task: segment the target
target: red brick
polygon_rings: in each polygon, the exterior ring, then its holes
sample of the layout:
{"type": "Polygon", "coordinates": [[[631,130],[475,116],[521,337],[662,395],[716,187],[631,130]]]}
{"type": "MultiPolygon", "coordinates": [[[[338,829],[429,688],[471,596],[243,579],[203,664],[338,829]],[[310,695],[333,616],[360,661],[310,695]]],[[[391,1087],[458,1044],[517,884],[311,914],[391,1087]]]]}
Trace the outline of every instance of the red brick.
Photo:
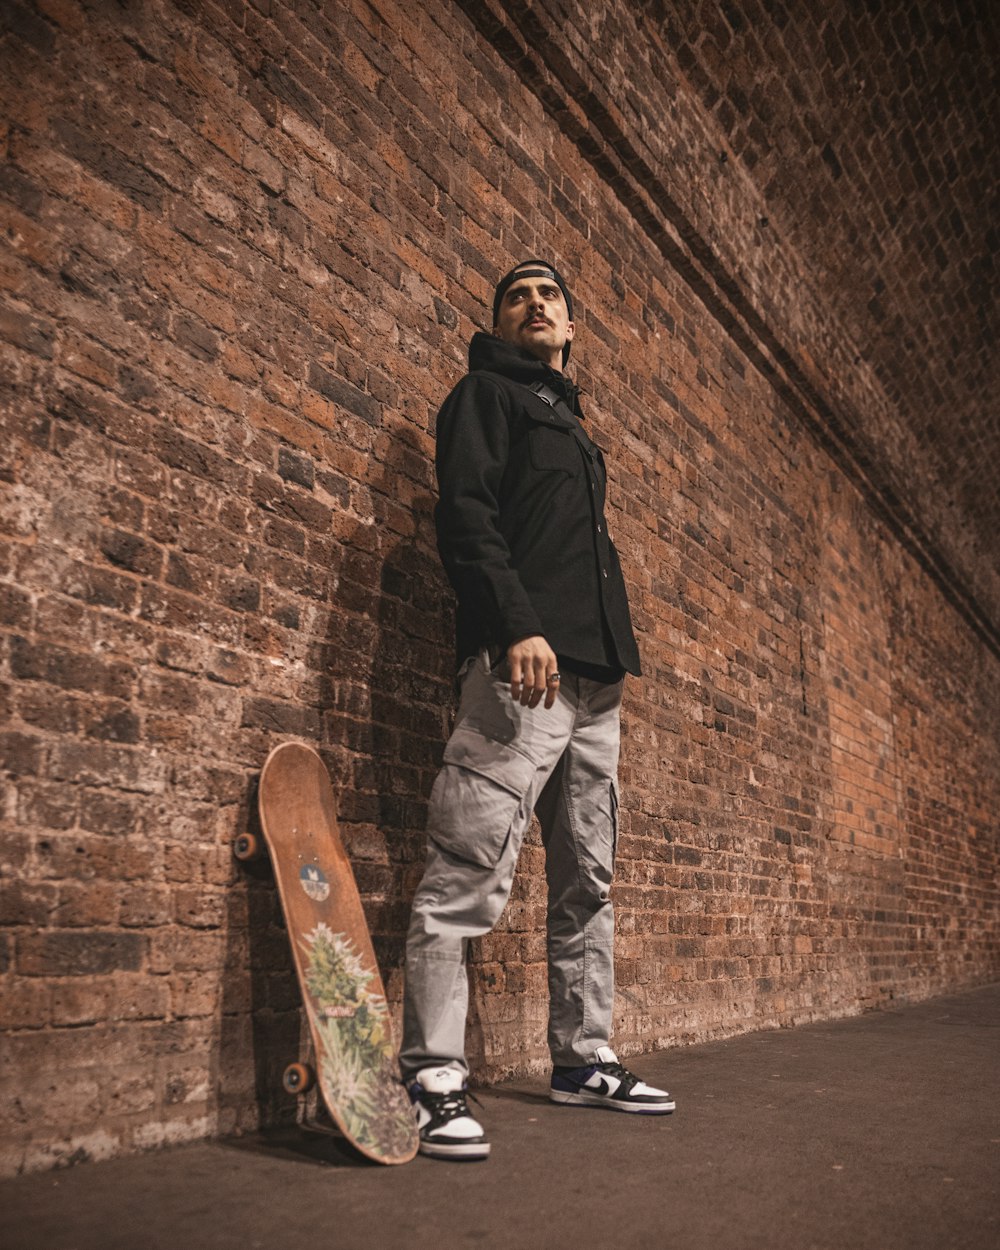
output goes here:
{"type": "Polygon", "coordinates": [[[159,859],[156,846],[137,839],[125,840],[98,837],[81,832],[66,834],[55,833],[38,837],[35,844],[36,870],[42,877],[54,879],[91,880],[96,877],[114,881],[130,881],[148,877],[159,859]]]}
{"type": "Polygon", "coordinates": [[[33,606],[31,597],[28,593],[10,585],[1,585],[0,590],[0,624],[4,629],[25,630],[29,628],[31,623],[33,606]]]}
{"type": "Polygon", "coordinates": [[[56,887],[48,883],[31,884],[20,881],[11,881],[6,884],[0,899],[0,923],[4,926],[25,926],[44,927],[48,924],[50,915],[55,909],[56,887]]]}
{"type": "Polygon", "coordinates": [[[51,982],[32,977],[13,977],[7,974],[0,983],[0,1026],[5,1030],[40,1029],[52,1024],[52,1008],[53,986],[51,982]]]}
{"type": "Polygon", "coordinates": [[[168,923],[171,918],[171,894],[167,886],[134,886],[122,893],[117,919],[119,924],[126,927],[150,928],[168,923]]]}
{"type": "Polygon", "coordinates": [[[156,1076],[147,1070],[140,1069],[136,1071],[114,1071],[103,1085],[102,1092],[106,1117],[112,1120],[119,1116],[134,1117],[140,1113],[153,1111],[159,1103],[156,1076]]]}
{"type": "MultiPolygon", "coordinates": [[[[85,881],[61,881],[58,888],[58,905],[52,913],[52,923],[62,928],[84,928],[94,925],[113,926],[119,919],[119,899],[122,891],[115,882],[94,879],[85,881]]],[[[79,857],[78,842],[73,848],[73,854],[79,857]]]]}
{"type": "Polygon", "coordinates": [[[73,981],[59,981],[53,984],[51,991],[51,1023],[57,1026],[74,1026],[99,1023],[107,1019],[113,984],[111,977],[100,978],[88,977],[85,982],[73,981]]]}
{"type": "Polygon", "coordinates": [[[116,1022],[167,1020],[170,1011],[169,988],[162,979],[142,974],[116,974],[113,983],[113,992],[110,1018],[116,1022]]]}
{"type": "Polygon", "coordinates": [[[111,834],[126,838],[134,831],[139,812],[141,800],[134,796],[112,794],[101,791],[85,791],[80,797],[80,828],[96,833],[111,834]]]}
{"type": "Polygon", "coordinates": [[[17,819],[24,825],[42,829],[63,830],[75,826],[78,816],[78,795],[66,792],[65,787],[50,784],[44,781],[23,780],[17,787],[17,819]]]}
{"type": "MultiPolygon", "coordinates": [[[[170,978],[170,1001],[172,1014],[178,1018],[201,1017],[213,1015],[219,1010],[221,990],[217,981],[209,981],[201,974],[178,974],[170,978]]],[[[226,1010],[240,1009],[246,1011],[251,1007],[250,996],[245,987],[241,987],[235,1002],[229,988],[226,993],[226,1010]]],[[[175,1088],[175,1097],[179,1091],[175,1088]]]]}
{"type": "Polygon", "coordinates": [[[0,766],[15,775],[21,774],[36,775],[42,771],[43,749],[43,742],[40,738],[12,731],[0,734],[0,766]]]}
{"type": "Polygon", "coordinates": [[[158,974],[170,974],[189,971],[211,973],[219,968],[224,949],[224,935],[209,931],[185,929],[166,929],[150,937],[149,971],[158,974]]]}

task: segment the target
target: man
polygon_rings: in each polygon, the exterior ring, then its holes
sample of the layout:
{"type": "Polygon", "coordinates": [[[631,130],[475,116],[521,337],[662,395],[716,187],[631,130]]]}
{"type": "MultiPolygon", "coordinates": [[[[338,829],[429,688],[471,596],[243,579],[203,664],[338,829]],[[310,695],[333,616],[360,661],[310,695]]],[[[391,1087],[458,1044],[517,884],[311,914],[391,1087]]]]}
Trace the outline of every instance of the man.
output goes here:
{"type": "Polygon", "coordinates": [[[464,963],[468,939],[490,932],[509,897],[520,844],[534,810],[542,826],[548,890],[549,1045],[554,1065],[549,1097],[555,1102],[661,1114],[675,1107],[666,1092],[646,1086],[622,1066],[609,1045],[614,985],[611,883],[615,848],[620,707],[625,672],[640,673],[621,568],[604,519],[606,477],[602,453],[583,431],[576,389],[563,372],[575,333],[570,292],[551,263],[532,260],[519,265],[499,282],[494,299],[492,335],[477,333],[470,344],[470,371],[447,397],[437,420],[437,468],[440,496],[435,513],[440,554],[456,595],[460,706],[429,803],[427,867],[414,901],[408,938],[401,1069],[417,1114],[423,1153],[443,1158],[483,1159],[491,1148],[466,1103],[464,1039],[468,989],[464,963]]]}

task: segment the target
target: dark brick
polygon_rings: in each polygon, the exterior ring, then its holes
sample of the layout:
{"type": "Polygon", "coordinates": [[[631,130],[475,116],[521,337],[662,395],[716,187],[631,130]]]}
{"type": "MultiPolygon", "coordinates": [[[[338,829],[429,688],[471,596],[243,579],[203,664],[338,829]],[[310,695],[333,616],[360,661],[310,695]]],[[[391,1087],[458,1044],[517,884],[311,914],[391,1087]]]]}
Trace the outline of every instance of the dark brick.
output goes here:
{"type": "Polygon", "coordinates": [[[235,611],[246,612],[254,612],[259,610],[261,603],[261,588],[259,583],[246,578],[221,576],[220,583],[221,602],[227,607],[235,611]]]}
{"type": "Polygon", "coordinates": [[[41,643],[32,644],[22,637],[15,636],[11,640],[11,673],[20,680],[38,680],[66,688],[92,691],[113,696],[127,694],[135,673],[129,665],[107,661],[59,647],[41,643]]]}
{"type": "Polygon", "coordinates": [[[456,329],[458,324],[458,318],[453,308],[443,300],[436,296],[434,298],[434,306],[438,322],[450,329],[456,329]]]}
{"type": "Polygon", "coordinates": [[[0,760],[2,767],[15,775],[23,774],[36,775],[41,771],[44,748],[43,739],[15,731],[0,732],[0,760]]]}
{"type": "Polygon", "coordinates": [[[348,411],[359,417],[373,427],[378,425],[381,419],[380,406],[372,397],[363,393],[355,387],[330,373],[316,362],[309,362],[309,383],[312,388],[348,411]]]}
{"type": "Polygon", "coordinates": [[[40,188],[20,170],[9,162],[0,167],[0,196],[11,201],[29,216],[36,217],[42,204],[43,194],[40,188]]]}
{"type": "Polygon", "coordinates": [[[252,497],[263,508],[299,522],[308,527],[327,533],[330,526],[331,510],[317,500],[300,492],[287,490],[279,479],[261,474],[253,484],[252,497]]]}
{"type": "Polygon", "coordinates": [[[128,743],[138,743],[141,739],[141,721],[136,713],[126,708],[105,714],[98,720],[87,726],[87,732],[90,737],[108,741],[128,743]]]}
{"type": "Polygon", "coordinates": [[[66,577],[63,586],[65,593],[90,605],[110,608],[122,613],[131,613],[138,602],[138,589],[134,580],[119,575],[109,570],[77,563],[66,577]]]}
{"type": "Polygon", "coordinates": [[[119,151],[87,133],[74,123],[64,119],[57,119],[53,125],[53,131],[64,151],[94,173],[99,178],[115,186],[149,212],[160,212],[163,204],[163,188],[159,181],[146,170],[135,164],[119,151]]]}
{"type": "Polygon", "coordinates": [[[298,555],[304,555],[306,547],[305,535],[302,530],[297,526],[279,519],[272,519],[264,526],[264,540],[271,546],[283,549],[298,555]]]}
{"type": "Polygon", "coordinates": [[[313,488],[316,478],[315,467],[312,461],[285,448],[279,448],[278,463],[278,473],[284,480],[293,482],[309,489],[313,488]]]}
{"type": "Polygon", "coordinates": [[[0,307],[0,337],[10,343],[44,359],[49,359],[53,356],[54,328],[51,324],[28,313],[18,311],[8,305],[0,307]]]}
{"type": "Polygon", "coordinates": [[[189,317],[179,317],[175,320],[173,328],[174,338],[177,344],[196,358],[205,361],[215,360],[219,354],[219,345],[217,336],[211,329],[195,318],[189,317]]]}
{"type": "Polygon", "coordinates": [[[17,0],[5,0],[0,18],[0,30],[9,33],[17,39],[26,43],[40,53],[47,56],[53,52],[55,38],[52,29],[44,19],[17,0]]]}
{"type": "Polygon", "coordinates": [[[263,698],[252,698],[244,701],[241,725],[248,728],[262,728],[274,733],[291,734],[314,739],[319,735],[319,715],[315,710],[296,704],[263,698]]]}
{"type": "Polygon", "coordinates": [[[190,559],[173,550],[169,555],[166,574],[167,583],[180,589],[190,591],[206,588],[204,582],[190,559]]]}
{"type": "Polygon", "coordinates": [[[0,584],[0,627],[7,629],[27,629],[31,623],[32,615],[32,600],[28,593],[8,584],[0,584]]]}
{"type": "Polygon", "coordinates": [[[138,808],[139,801],[133,796],[126,797],[99,791],[89,791],[84,793],[80,801],[80,824],[83,829],[98,833],[125,837],[135,830],[140,814],[138,808]]]}
{"type": "Polygon", "coordinates": [[[146,940],[142,935],[124,932],[48,932],[19,937],[16,946],[16,964],[19,974],[31,976],[90,976],[125,971],[136,971],[141,968],[146,948],[146,940]]]}
{"type": "Polygon", "coordinates": [[[316,483],[322,491],[335,500],[338,505],[345,508],[350,502],[350,484],[348,480],[339,474],[321,469],[317,474],[316,483]]]}
{"type": "Polygon", "coordinates": [[[831,145],[828,142],[823,148],[821,152],[821,156],[829,168],[835,180],[840,178],[842,174],[842,170],[841,165],[831,145]]]}
{"type": "Polygon", "coordinates": [[[78,245],[71,248],[59,271],[60,284],[70,292],[98,300],[107,299],[110,292],[117,292],[122,289],[122,282],[113,269],[104,263],[87,248],[78,245]]]}
{"type": "Polygon", "coordinates": [[[76,695],[54,689],[50,686],[21,684],[17,691],[17,709],[19,717],[25,724],[38,729],[61,733],[75,733],[79,727],[80,717],[80,702],[76,695]]]}
{"type": "Polygon", "coordinates": [[[261,73],[261,85],[276,98],[287,104],[307,118],[316,126],[321,128],[323,124],[323,109],[319,102],[288,73],[269,60],[264,63],[261,73]]]}
{"type": "Polygon", "coordinates": [[[163,567],[163,552],[159,547],[146,541],[139,535],[115,529],[102,531],[100,538],[100,549],[110,562],[129,571],[155,577],[163,567]]]}
{"type": "Polygon", "coordinates": [[[188,438],[177,431],[162,429],[158,439],[157,450],[166,464],[173,468],[183,470],[210,481],[225,482],[232,478],[232,468],[227,459],[211,449],[188,438]]]}

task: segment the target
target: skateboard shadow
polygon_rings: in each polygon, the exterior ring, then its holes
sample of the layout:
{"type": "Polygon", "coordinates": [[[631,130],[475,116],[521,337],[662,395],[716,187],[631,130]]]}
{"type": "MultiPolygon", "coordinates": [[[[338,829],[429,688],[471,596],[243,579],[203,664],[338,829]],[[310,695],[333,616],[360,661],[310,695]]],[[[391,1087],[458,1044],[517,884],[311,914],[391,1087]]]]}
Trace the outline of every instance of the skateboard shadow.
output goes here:
{"type": "MultiPolygon", "coordinates": [[[[220,1097],[224,1129],[270,1128],[295,1124],[296,1100],[282,1089],[282,1076],[285,1066],[299,1057],[301,1020],[298,987],[288,933],[267,854],[259,861],[235,866],[237,888],[229,891],[227,902],[227,946],[220,1037],[220,1097]],[[255,1108],[245,1108],[245,1073],[253,1065],[255,1108]]],[[[238,830],[253,832],[264,845],[257,813],[257,777],[252,778],[241,806],[238,830]]]]}
{"type": "Polygon", "coordinates": [[[293,1125],[272,1128],[242,1137],[223,1139],[222,1145],[243,1153],[308,1162],[324,1167],[371,1168],[377,1169],[385,1166],[364,1157],[343,1138],[306,1132],[293,1125]]]}

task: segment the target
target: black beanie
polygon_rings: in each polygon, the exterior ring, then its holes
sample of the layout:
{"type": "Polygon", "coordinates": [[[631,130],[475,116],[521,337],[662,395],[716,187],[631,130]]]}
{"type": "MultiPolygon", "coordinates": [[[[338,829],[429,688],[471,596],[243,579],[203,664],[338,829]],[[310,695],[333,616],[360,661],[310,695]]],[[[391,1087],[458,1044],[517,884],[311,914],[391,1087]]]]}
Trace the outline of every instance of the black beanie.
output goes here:
{"type": "MultiPolygon", "coordinates": [[[[501,278],[495,289],[493,304],[493,326],[497,324],[498,315],[503,295],[516,279],[524,277],[548,277],[553,279],[561,290],[565,300],[569,319],[573,320],[573,305],[570,293],[562,277],[550,262],[537,259],[531,259],[520,263],[501,278]]],[[[571,342],[567,341],[563,348],[563,363],[565,366],[570,354],[571,342]]]]}

